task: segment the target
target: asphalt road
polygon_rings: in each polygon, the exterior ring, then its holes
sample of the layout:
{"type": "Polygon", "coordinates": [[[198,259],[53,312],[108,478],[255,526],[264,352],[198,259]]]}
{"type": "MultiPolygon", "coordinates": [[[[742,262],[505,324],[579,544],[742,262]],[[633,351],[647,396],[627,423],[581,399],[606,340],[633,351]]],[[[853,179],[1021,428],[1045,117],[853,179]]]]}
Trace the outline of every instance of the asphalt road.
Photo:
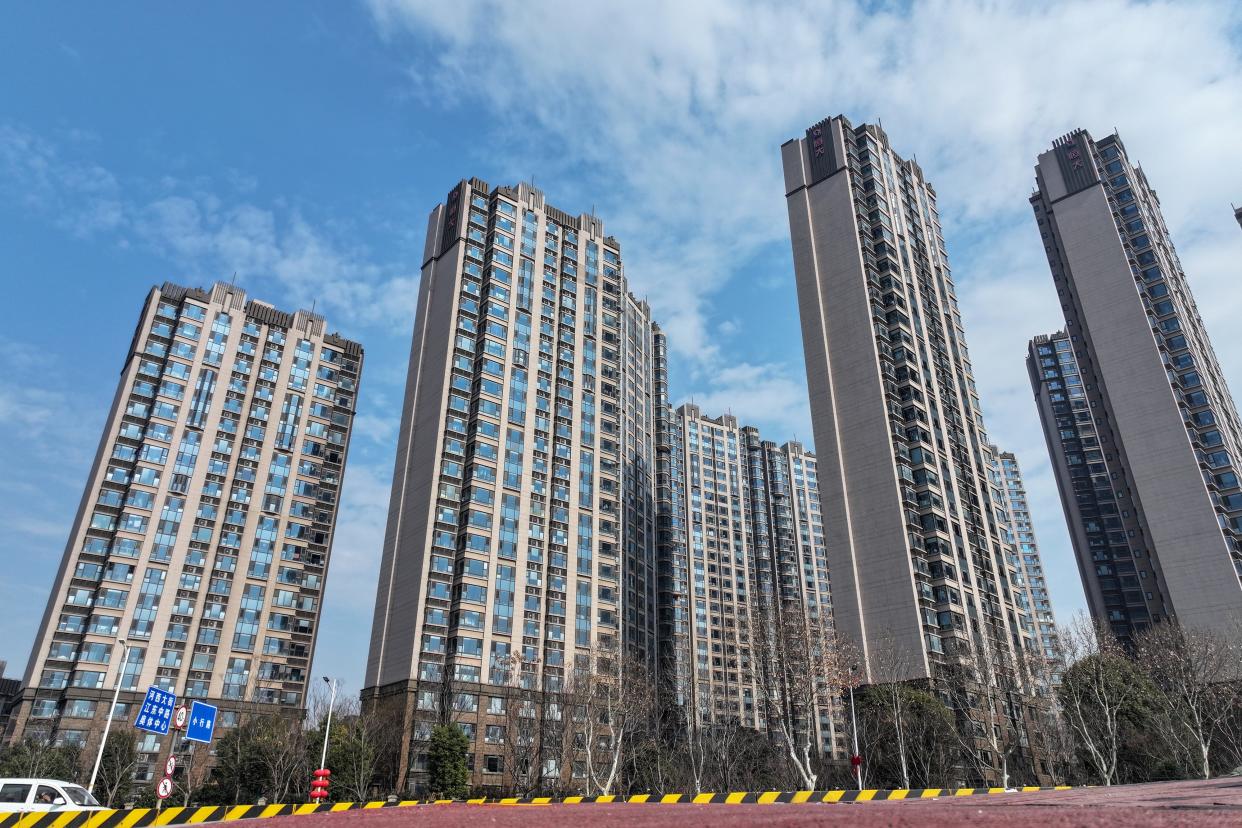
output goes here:
{"type": "Polygon", "coordinates": [[[1125,826],[1129,828],[1179,828],[1183,826],[1242,826],[1242,778],[1025,793],[986,795],[925,801],[870,802],[853,804],[739,805],[586,804],[514,806],[461,804],[349,811],[265,820],[265,828],[403,828],[407,826],[457,828],[472,826],[529,826],[539,828],[580,825],[649,828],[656,826],[794,826],[847,825],[853,828],[1005,825],[1017,828],[1068,828],[1080,826],[1125,826]]]}

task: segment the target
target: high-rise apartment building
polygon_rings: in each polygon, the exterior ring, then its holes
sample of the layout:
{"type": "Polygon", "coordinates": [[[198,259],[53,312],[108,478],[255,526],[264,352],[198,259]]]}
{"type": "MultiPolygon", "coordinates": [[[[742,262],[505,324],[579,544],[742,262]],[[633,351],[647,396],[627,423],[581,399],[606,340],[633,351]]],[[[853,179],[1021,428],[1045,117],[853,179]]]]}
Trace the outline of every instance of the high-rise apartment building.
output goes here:
{"type": "Polygon", "coordinates": [[[683,405],[670,413],[671,486],[676,490],[677,513],[666,516],[681,529],[680,541],[662,548],[659,560],[661,571],[660,609],[667,622],[661,625],[661,645],[668,654],[660,669],[675,702],[683,707],[688,722],[701,725],[732,720],[750,727],[759,727],[758,695],[751,667],[750,634],[754,556],[745,440],[734,417],[709,418],[693,405],[683,405]]]}
{"type": "MultiPolygon", "coordinates": [[[[773,689],[764,685],[761,640],[769,640],[755,626],[776,623],[778,614],[792,611],[829,641],[832,624],[826,552],[820,511],[815,457],[796,442],[779,445],[763,440],[755,427],[740,427],[734,416],[709,417],[692,403],[670,410],[668,440],[670,460],[668,507],[660,512],[661,523],[681,528],[676,540],[660,546],[660,645],[665,656],[659,670],[666,687],[694,728],[731,722],[759,730],[768,729],[766,705],[773,689]]],[[[825,697],[820,702],[812,744],[829,755],[835,754],[837,700],[825,697]]],[[[780,652],[767,654],[773,661],[783,656],[780,652]]]]}
{"type": "Polygon", "coordinates": [[[1039,645],[1040,666],[1050,682],[1056,682],[1060,659],[1059,638],[1040,552],[1035,534],[1021,469],[1016,457],[1012,452],[1001,451],[994,445],[988,448],[994,458],[993,469],[990,473],[994,489],[992,493],[992,501],[1003,504],[1008,539],[1024,589],[1022,598],[1031,633],[1035,635],[1039,645]]]}
{"type": "MultiPolygon", "coordinates": [[[[102,730],[115,681],[121,679],[121,716],[130,717],[149,685],[220,705],[224,727],[247,702],[304,709],[363,357],[361,346],[326,330],[323,318],[306,310],[284,313],[224,282],[207,291],[165,283],[148,294],[31,656],[12,735],[42,727],[63,742],[79,742],[102,730]]],[[[138,778],[149,777],[172,741],[151,735],[142,742],[138,778]]]]}
{"type": "MultiPolygon", "coordinates": [[[[868,681],[929,679],[940,689],[955,683],[970,688],[959,699],[981,698],[978,689],[1004,686],[1007,693],[1029,694],[1033,689],[1022,653],[1036,646],[1021,600],[1020,571],[1007,554],[997,503],[992,502],[985,451],[988,444],[939,222],[936,193],[917,164],[895,154],[883,129],[834,117],[820,122],[781,147],[818,464],[818,475],[834,617],[838,636],[859,646],[868,681]]],[[[1022,717],[1011,705],[998,702],[996,710],[958,710],[975,718],[1022,717]]]]}
{"type": "MultiPolygon", "coordinates": [[[[506,786],[533,773],[552,786],[582,771],[567,732],[554,737],[531,717],[513,719],[512,689],[556,695],[572,685],[575,673],[624,652],[645,663],[653,660],[654,588],[655,365],[663,350],[645,304],[627,295],[619,245],[593,214],[573,216],[555,208],[533,186],[494,187],[472,178],[460,182],[430,216],[364,694],[367,700],[404,699],[404,757],[413,757],[400,776],[413,791],[425,782],[426,742],[433,721],[455,720],[473,738],[470,753],[475,785],[506,786]]],[[[565,721],[551,703],[543,705],[540,722],[565,721]]]]}
{"type": "MultiPolygon", "coordinates": [[[[747,457],[752,545],[751,600],[752,631],[759,623],[784,627],[791,614],[800,631],[805,624],[807,640],[815,646],[836,646],[824,524],[821,510],[816,456],[794,440],[780,445],[762,438],[756,427],[743,427],[747,457]]],[[[847,755],[839,701],[832,693],[816,693],[812,745],[825,755],[839,757],[847,755]]],[[[781,697],[768,686],[761,712],[766,719],[760,722],[761,729],[771,729],[781,697]]],[[[752,641],[756,661],[764,657],[765,648],[760,630],[761,641],[752,641]]],[[[780,636],[767,635],[766,640],[780,644],[780,636]]],[[[779,645],[775,654],[777,663],[782,659],[779,645]]]]}
{"type": "Polygon", "coordinates": [[[656,373],[664,371],[666,356],[662,345],[657,347],[663,336],[658,326],[653,322],[649,306],[626,291],[622,317],[624,345],[622,353],[624,359],[619,414],[623,421],[623,457],[620,472],[624,493],[622,504],[624,519],[621,527],[624,585],[622,598],[623,618],[623,649],[654,673],[656,663],[655,627],[656,621],[656,500],[655,496],[657,407],[664,404],[664,391],[656,386],[656,373]]]}
{"type": "Polygon", "coordinates": [[[1062,137],[1038,159],[1032,204],[1066,321],[1066,331],[1031,342],[1028,365],[1092,614],[1124,638],[1152,623],[1173,619],[1189,627],[1229,630],[1242,620],[1242,492],[1237,478],[1242,436],[1238,415],[1162,217],[1159,202],[1143,171],[1131,162],[1117,134],[1096,141],[1082,129],[1062,137]]]}

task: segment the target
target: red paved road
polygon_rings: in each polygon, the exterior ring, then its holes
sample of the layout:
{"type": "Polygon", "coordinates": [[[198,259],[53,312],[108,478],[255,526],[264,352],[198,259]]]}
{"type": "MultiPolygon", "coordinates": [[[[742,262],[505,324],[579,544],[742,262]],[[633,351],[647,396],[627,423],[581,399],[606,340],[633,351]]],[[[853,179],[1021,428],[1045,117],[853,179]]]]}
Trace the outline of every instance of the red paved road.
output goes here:
{"type": "Polygon", "coordinates": [[[788,826],[847,825],[851,828],[934,828],[940,826],[1006,825],[1016,828],[1068,828],[1080,826],[1123,826],[1127,828],[1242,827],[1242,777],[1201,782],[1183,782],[1021,794],[986,795],[928,801],[873,802],[852,804],[732,805],[589,804],[532,806],[469,805],[423,806],[279,818],[265,821],[264,828],[466,828],[470,826],[528,826],[535,828],[582,825],[639,828],[662,826],[788,826]]]}

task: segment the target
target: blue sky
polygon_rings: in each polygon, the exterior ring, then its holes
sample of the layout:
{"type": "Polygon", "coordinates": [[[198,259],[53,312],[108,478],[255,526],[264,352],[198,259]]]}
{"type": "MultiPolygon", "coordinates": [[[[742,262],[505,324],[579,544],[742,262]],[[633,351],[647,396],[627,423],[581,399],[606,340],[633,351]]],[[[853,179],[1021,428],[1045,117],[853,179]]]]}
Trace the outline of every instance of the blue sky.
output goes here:
{"type": "Polygon", "coordinates": [[[811,438],[778,156],[779,144],[827,114],[882,121],[899,152],[917,157],[936,187],[989,430],[1024,465],[1056,610],[1066,620],[1084,604],[1022,361],[1028,336],[1060,327],[1060,315],[1028,205],[1034,155],[1075,126],[1103,135],[1115,127],[1153,180],[1231,386],[1242,387],[1242,345],[1226,339],[1242,309],[1236,285],[1242,242],[1228,202],[1242,202],[1242,52],[1236,3],[923,4],[822,2],[432,3],[377,0],[370,2],[215,4],[189,10],[164,4],[5,5],[0,14],[0,318],[0,566],[0,655],[14,675],[24,667],[145,291],[163,280],[202,285],[234,276],[252,295],[288,309],[316,303],[332,325],[367,347],[363,387],[315,667],[357,688],[364,663],[426,215],[458,178],[476,175],[495,184],[533,178],[552,203],[572,213],[594,209],[623,244],[629,278],[672,335],[674,395],[758,425],[773,439],[811,438]]]}

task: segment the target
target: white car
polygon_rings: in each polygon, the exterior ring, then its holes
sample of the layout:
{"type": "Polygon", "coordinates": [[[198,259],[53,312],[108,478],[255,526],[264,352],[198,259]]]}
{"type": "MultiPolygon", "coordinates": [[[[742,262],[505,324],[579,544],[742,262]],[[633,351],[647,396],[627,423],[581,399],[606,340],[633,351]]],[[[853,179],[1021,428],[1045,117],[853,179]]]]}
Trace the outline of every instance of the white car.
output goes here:
{"type": "Polygon", "coordinates": [[[82,810],[103,810],[103,806],[84,788],[75,784],[57,780],[41,779],[1,778],[0,783],[0,813],[13,812],[77,811],[82,810]]]}

